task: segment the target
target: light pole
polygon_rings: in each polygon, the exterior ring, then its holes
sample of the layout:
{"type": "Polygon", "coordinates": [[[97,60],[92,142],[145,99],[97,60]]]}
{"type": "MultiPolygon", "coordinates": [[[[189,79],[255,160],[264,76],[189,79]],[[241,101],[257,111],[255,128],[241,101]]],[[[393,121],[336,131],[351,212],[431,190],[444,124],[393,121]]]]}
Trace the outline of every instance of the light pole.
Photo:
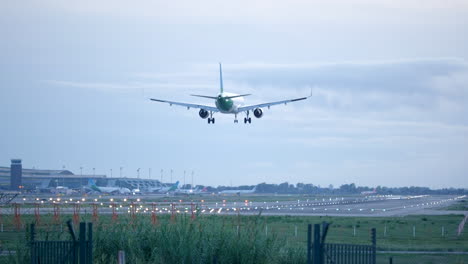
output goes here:
{"type": "Polygon", "coordinates": [[[137,171],[137,178],[140,178],[140,174],[139,171],[140,173],[140,168],[138,168],[137,171]]]}
{"type": "Polygon", "coordinates": [[[95,168],[92,168],[93,172],[93,179],[95,176],[95,168]]]}
{"type": "Polygon", "coordinates": [[[113,170],[111,168],[110,171],[111,179],[113,176],[113,170]]]}
{"type": "Polygon", "coordinates": [[[187,188],[185,187],[186,183],[186,172],[184,169],[184,187],[182,188],[187,188]]]}
{"type": "Polygon", "coordinates": [[[191,178],[191,189],[194,189],[193,182],[194,171],[192,169],[191,178]]]}
{"type": "Polygon", "coordinates": [[[151,168],[149,168],[149,179],[151,179],[151,168]]]}
{"type": "Polygon", "coordinates": [[[161,169],[161,181],[160,181],[162,185],[163,179],[163,169],[161,169]]]}
{"type": "Polygon", "coordinates": [[[83,174],[82,172],[83,168],[81,165],[80,170],[80,179],[81,191],[81,195],[83,192],[83,174]]]}
{"type": "MultiPolygon", "coordinates": [[[[65,173],[64,175],[63,173],[62,178],[62,186],[64,186],[65,173]]],[[[63,164],[62,169],[65,170],[65,165],[64,166],[63,164]]]]}
{"type": "Polygon", "coordinates": [[[121,186],[123,176],[121,175],[123,175],[122,172],[123,168],[121,165],[120,170],[120,174],[119,187],[122,188],[122,184],[121,186]]]}
{"type": "Polygon", "coordinates": [[[170,174],[171,172],[170,176],[171,174],[171,185],[173,183],[172,178],[173,180],[173,169],[171,169],[170,174]]]}

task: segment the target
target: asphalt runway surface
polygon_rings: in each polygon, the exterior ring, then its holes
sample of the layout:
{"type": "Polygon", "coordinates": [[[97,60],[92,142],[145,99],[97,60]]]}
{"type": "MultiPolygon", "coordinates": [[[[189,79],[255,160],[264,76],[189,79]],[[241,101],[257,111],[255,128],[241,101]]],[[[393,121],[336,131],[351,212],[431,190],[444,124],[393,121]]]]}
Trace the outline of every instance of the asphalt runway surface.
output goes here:
{"type": "Polygon", "coordinates": [[[15,214],[15,203],[22,214],[52,214],[59,209],[61,214],[92,214],[95,210],[99,214],[115,214],[119,215],[126,214],[189,214],[193,212],[199,214],[216,214],[231,215],[235,214],[250,215],[260,214],[265,215],[318,216],[349,216],[372,217],[383,217],[417,215],[468,214],[468,211],[447,211],[439,209],[449,205],[467,196],[442,195],[438,196],[427,195],[419,196],[390,196],[376,195],[372,196],[326,197],[304,199],[303,197],[295,201],[274,201],[275,196],[249,196],[245,202],[232,202],[226,197],[210,197],[209,201],[204,201],[202,197],[182,197],[167,197],[167,201],[153,202],[155,198],[161,198],[161,196],[151,195],[147,196],[130,197],[118,196],[94,197],[64,197],[38,198],[28,197],[16,198],[11,205],[2,207],[2,214],[15,214]],[[264,200],[268,198],[268,202],[255,200],[264,200]],[[187,200],[192,198],[193,202],[187,202],[187,200]]]}

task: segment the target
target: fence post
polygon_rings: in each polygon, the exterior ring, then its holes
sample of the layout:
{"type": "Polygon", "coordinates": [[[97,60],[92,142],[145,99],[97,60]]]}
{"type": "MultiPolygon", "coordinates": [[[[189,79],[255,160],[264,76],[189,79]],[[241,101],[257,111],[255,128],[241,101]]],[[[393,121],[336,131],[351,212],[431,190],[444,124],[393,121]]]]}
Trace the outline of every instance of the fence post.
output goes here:
{"type": "Polygon", "coordinates": [[[313,253],[313,263],[316,264],[323,264],[321,263],[322,259],[321,245],[320,236],[320,224],[314,224],[314,237],[313,248],[314,246],[313,253]]]}
{"type": "Polygon", "coordinates": [[[121,250],[119,250],[118,253],[118,264],[125,264],[125,251],[121,250]]]}
{"type": "Polygon", "coordinates": [[[31,250],[30,254],[31,258],[31,262],[32,264],[36,263],[36,251],[34,242],[35,238],[35,224],[33,223],[31,223],[30,228],[31,236],[30,234],[31,240],[31,250]]]}
{"type": "Polygon", "coordinates": [[[372,247],[372,263],[375,264],[376,262],[376,228],[372,228],[371,231],[372,247]]]}
{"type": "Polygon", "coordinates": [[[73,241],[76,242],[76,237],[75,232],[73,228],[73,226],[71,220],[68,220],[67,223],[68,228],[73,241]]]}
{"type": "Polygon", "coordinates": [[[31,238],[31,242],[34,242],[35,238],[35,225],[33,222],[30,226],[31,238]]]}
{"type": "Polygon", "coordinates": [[[312,229],[312,225],[310,224],[308,224],[307,242],[307,264],[312,264],[311,255],[311,251],[312,247],[311,243],[312,243],[311,237],[312,229]]]}
{"type": "Polygon", "coordinates": [[[88,223],[88,234],[87,251],[86,249],[87,255],[87,264],[91,264],[93,261],[93,250],[92,252],[93,246],[93,225],[92,223],[88,223]]]}
{"type": "Polygon", "coordinates": [[[85,264],[86,262],[86,224],[83,222],[81,222],[79,226],[79,263],[81,264],[85,264]]]}

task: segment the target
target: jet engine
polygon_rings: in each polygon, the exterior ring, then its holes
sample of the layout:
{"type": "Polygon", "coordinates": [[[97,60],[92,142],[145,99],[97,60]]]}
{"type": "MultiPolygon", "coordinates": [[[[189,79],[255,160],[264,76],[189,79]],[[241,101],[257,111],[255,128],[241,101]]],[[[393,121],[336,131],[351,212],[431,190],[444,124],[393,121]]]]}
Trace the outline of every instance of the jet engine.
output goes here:
{"type": "Polygon", "coordinates": [[[257,118],[261,118],[263,116],[263,112],[261,108],[255,108],[253,112],[255,117],[257,118]]]}
{"type": "Polygon", "coordinates": [[[202,119],[206,119],[209,115],[209,112],[208,111],[204,109],[200,109],[199,114],[199,115],[202,119]]]}

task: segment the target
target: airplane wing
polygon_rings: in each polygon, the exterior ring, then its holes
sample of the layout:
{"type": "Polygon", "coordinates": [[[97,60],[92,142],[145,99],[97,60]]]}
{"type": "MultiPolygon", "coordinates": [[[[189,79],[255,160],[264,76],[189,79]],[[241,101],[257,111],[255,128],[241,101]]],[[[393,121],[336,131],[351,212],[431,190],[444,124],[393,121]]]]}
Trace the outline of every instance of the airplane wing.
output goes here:
{"type": "Polygon", "coordinates": [[[305,100],[310,97],[312,96],[310,95],[305,97],[292,99],[285,100],[273,102],[265,103],[253,105],[245,106],[238,108],[238,112],[242,112],[252,110],[257,108],[268,107],[275,105],[284,104],[290,103],[298,101],[305,100]]]}
{"type": "Polygon", "coordinates": [[[174,105],[182,106],[187,107],[187,109],[193,108],[202,109],[214,112],[218,112],[219,111],[216,107],[203,105],[198,104],[194,104],[178,102],[164,100],[158,99],[150,98],[150,100],[158,102],[167,103],[171,106],[174,105]]]}

